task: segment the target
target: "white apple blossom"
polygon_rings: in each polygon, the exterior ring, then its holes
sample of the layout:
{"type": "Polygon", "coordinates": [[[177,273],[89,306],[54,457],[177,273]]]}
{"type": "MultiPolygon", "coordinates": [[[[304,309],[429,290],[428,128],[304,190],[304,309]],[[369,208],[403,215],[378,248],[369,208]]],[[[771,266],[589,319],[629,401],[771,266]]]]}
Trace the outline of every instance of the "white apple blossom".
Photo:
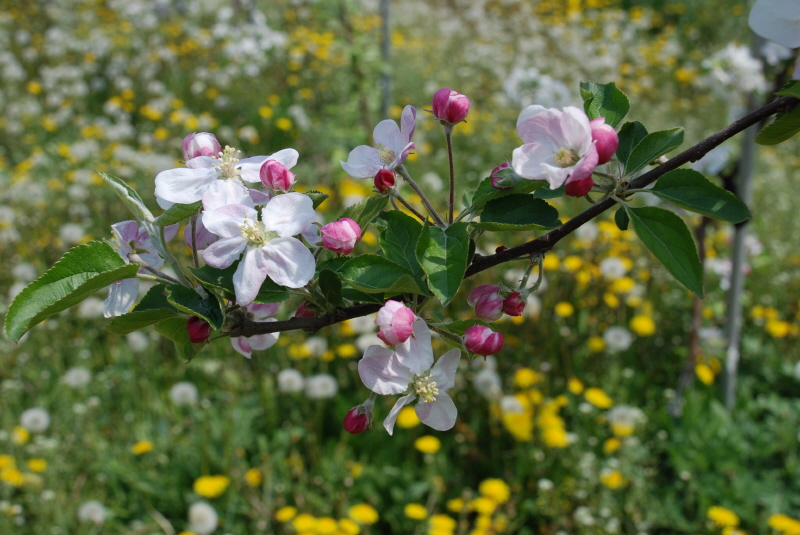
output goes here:
{"type": "Polygon", "coordinates": [[[211,266],[223,269],[230,266],[244,254],[233,278],[237,302],[242,307],[253,302],[267,275],[277,284],[297,289],[308,283],[314,275],[315,265],[314,255],[295,236],[307,229],[315,218],[311,198],[299,193],[287,193],[273,198],[263,209],[260,221],[256,209],[240,204],[227,205],[203,214],[203,223],[208,230],[219,236],[219,240],[208,246],[203,253],[204,260],[211,266]]]}
{"type": "MultiPolygon", "coordinates": [[[[258,334],[248,337],[231,337],[231,343],[234,349],[247,358],[251,358],[253,350],[265,350],[273,346],[278,340],[280,333],[274,333],[258,334]]],[[[255,322],[272,322],[277,320],[273,316],[279,311],[280,303],[272,303],[260,304],[252,303],[245,308],[245,313],[249,319],[255,322]]]]}
{"type": "Polygon", "coordinates": [[[449,430],[454,426],[457,415],[457,408],[446,391],[454,386],[456,372],[461,357],[460,350],[454,349],[444,354],[434,363],[430,331],[424,320],[417,320],[414,324],[414,333],[405,342],[397,344],[394,351],[382,346],[370,346],[358,364],[358,371],[364,385],[375,393],[383,395],[407,394],[397,400],[384,422],[385,429],[391,434],[398,415],[402,407],[413,402],[419,397],[419,401],[415,407],[415,412],[421,421],[434,429],[442,431],[449,430]]]}
{"type": "Polygon", "coordinates": [[[416,145],[410,141],[415,129],[416,109],[409,105],[404,108],[401,117],[401,126],[391,119],[380,121],[373,131],[373,138],[377,147],[364,145],[356,147],[349,153],[347,162],[340,161],[343,169],[354,178],[373,178],[382,169],[393,170],[407,158],[409,153],[416,145]]]}
{"type": "Polygon", "coordinates": [[[789,48],[800,48],[800,3],[795,0],[756,0],[751,10],[748,21],[750,28],[758,35],[789,48]]]}

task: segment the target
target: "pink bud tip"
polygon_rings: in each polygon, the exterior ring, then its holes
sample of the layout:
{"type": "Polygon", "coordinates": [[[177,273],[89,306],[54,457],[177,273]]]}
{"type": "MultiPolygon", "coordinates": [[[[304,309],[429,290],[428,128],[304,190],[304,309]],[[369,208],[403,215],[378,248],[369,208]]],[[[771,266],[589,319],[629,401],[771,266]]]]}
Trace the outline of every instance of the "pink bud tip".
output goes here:
{"type": "Polygon", "coordinates": [[[592,139],[595,143],[599,159],[598,162],[599,165],[607,163],[614,155],[619,145],[619,140],[618,135],[614,128],[604,123],[605,119],[601,117],[590,121],[590,125],[592,130],[592,139]]]}
{"type": "Polygon", "coordinates": [[[189,338],[192,343],[202,343],[207,341],[210,335],[211,327],[209,323],[197,316],[192,316],[187,321],[187,329],[189,334],[189,338]]]}
{"type": "Polygon", "coordinates": [[[308,301],[303,301],[299,306],[296,312],[294,317],[301,318],[308,318],[316,316],[316,312],[310,308],[308,301]]]}
{"type": "Polygon", "coordinates": [[[274,160],[267,160],[262,165],[260,169],[260,178],[263,185],[271,190],[275,191],[286,192],[290,191],[295,182],[295,174],[278,161],[274,160]]]}
{"type": "Polygon", "coordinates": [[[500,295],[501,286],[493,285],[481,285],[472,290],[468,297],[468,305],[475,306],[476,316],[483,321],[491,322],[500,318],[503,313],[503,299],[500,295]]]}
{"type": "Polygon", "coordinates": [[[376,316],[375,323],[381,330],[376,334],[382,341],[388,345],[393,346],[404,342],[410,337],[413,332],[413,324],[417,317],[412,310],[400,302],[392,300],[388,300],[384,306],[379,310],[376,316]]]}
{"type": "Polygon", "coordinates": [[[565,192],[568,196],[577,197],[582,197],[590,192],[592,188],[595,184],[591,176],[590,176],[582,180],[578,180],[570,182],[567,182],[565,192]]]}
{"type": "Polygon", "coordinates": [[[525,300],[522,299],[520,292],[514,291],[503,301],[503,311],[510,316],[521,316],[526,304],[525,300]]]}
{"type": "Polygon", "coordinates": [[[371,424],[371,411],[367,414],[363,405],[359,405],[359,406],[352,408],[346,415],[343,421],[343,425],[346,431],[352,434],[358,434],[369,428],[371,424]]]}
{"type": "Polygon", "coordinates": [[[453,125],[464,120],[469,112],[470,104],[469,98],[459,93],[448,88],[441,88],[434,96],[432,104],[432,111],[434,116],[444,124],[453,125]]]}
{"type": "Polygon", "coordinates": [[[506,250],[508,250],[508,247],[503,245],[501,245],[497,247],[496,246],[495,253],[500,253],[506,250]]]}
{"type": "Polygon", "coordinates": [[[205,132],[195,133],[187,135],[184,139],[182,144],[184,160],[187,161],[199,156],[217,156],[222,150],[221,146],[214,135],[205,132]]]}
{"type": "Polygon", "coordinates": [[[354,248],[356,243],[361,239],[362,233],[361,229],[357,222],[349,218],[342,218],[336,222],[330,223],[321,227],[320,233],[324,247],[339,254],[349,254],[354,248]]]}
{"type": "Polygon", "coordinates": [[[503,338],[501,334],[494,332],[486,326],[481,325],[477,325],[469,328],[465,331],[464,342],[468,350],[478,355],[487,356],[497,353],[503,348],[503,338]]]}
{"type": "Polygon", "coordinates": [[[508,189],[512,186],[505,186],[501,184],[504,178],[496,173],[511,166],[507,161],[499,166],[495,167],[490,175],[491,181],[492,186],[496,189],[508,189]]]}
{"type": "Polygon", "coordinates": [[[380,169],[374,178],[374,184],[377,190],[381,193],[388,193],[394,186],[396,181],[395,176],[392,172],[385,169],[380,169]]]}

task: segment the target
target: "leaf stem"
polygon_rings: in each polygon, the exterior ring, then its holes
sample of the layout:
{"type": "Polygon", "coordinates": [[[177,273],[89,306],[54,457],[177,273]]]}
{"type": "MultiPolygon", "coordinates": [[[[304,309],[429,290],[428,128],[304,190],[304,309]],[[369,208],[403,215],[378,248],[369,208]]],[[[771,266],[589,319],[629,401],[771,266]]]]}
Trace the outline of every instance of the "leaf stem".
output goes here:
{"type": "Polygon", "coordinates": [[[406,181],[419,196],[431,216],[439,227],[447,228],[447,226],[444,221],[432,205],[420,188],[408,173],[404,166],[400,163],[395,169],[406,181]]]}
{"type": "Polygon", "coordinates": [[[399,193],[396,189],[392,189],[390,193],[391,198],[393,203],[396,198],[399,202],[422,222],[424,223],[427,221],[427,217],[424,216],[411,206],[399,193]]]}
{"type": "Polygon", "coordinates": [[[444,129],[448,151],[450,183],[449,196],[449,209],[448,220],[449,224],[453,224],[454,216],[455,193],[454,162],[452,146],[452,126],[448,127],[446,125],[444,129]]]}

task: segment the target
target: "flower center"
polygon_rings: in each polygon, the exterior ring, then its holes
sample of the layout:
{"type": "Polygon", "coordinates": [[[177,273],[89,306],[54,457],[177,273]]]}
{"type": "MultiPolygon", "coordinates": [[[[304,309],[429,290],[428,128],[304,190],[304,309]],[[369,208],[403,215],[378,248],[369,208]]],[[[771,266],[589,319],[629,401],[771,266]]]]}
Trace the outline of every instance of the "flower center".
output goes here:
{"type": "Polygon", "coordinates": [[[390,148],[384,146],[380,144],[377,144],[377,148],[379,156],[380,161],[387,165],[391,164],[396,158],[396,153],[390,148]]]}
{"type": "Polygon", "coordinates": [[[249,245],[260,246],[264,244],[268,239],[268,234],[258,221],[254,221],[248,218],[247,217],[239,227],[243,237],[247,240],[249,245]]]}
{"type": "Polygon", "coordinates": [[[430,402],[435,401],[436,397],[439,393],[436,382],[430,380],[430,374],[426,375],[414,377],[413,386],[415,393],[421,397],[423,402],[430,402]]]}
{"type": "Polygon", "coordinates": [[[564,168],[573,166],[581,159],[578,155],[574,150],[565,148],[562,147],[560,150],[555,153],[554,158],[556,164],[564,168]]]}
{"type": "Polygon", "coordinates": [[[214,161],[213,166],[218,169],[222,177],[226,179],[239,177],[240,173],[236,166],[239,161],[240,160],[234,156],[241,154],[241,152],[231,147],[226,146],[224,151],[220,152],[218,157],[216,156],[211,156],[214,161]]]}

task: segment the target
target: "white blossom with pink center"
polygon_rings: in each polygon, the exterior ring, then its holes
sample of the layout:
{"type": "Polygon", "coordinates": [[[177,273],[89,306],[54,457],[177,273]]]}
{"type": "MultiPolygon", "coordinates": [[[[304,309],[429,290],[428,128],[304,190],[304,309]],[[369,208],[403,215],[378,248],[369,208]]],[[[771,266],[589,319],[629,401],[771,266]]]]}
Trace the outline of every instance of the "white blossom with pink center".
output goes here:
{"type": "Polygon", "coordinates": [[[391,119],[381,121],[374,129],[373,136],[376,147],[364,145],[356,147],[349,154],[347,162],[340,161],[343,169],[351,176],[355,178],[373,178],[382,169],[392,171],[407,158],[409,153],[416,145],[410,141],[415,129],[416,109],[409,105],[404,108],[401,117],[401,126],[391,119]]]}
{"type": "Polygon", "coordinates": [[[419,398],[415,411],[420,420],[431,428],[441,431],[449,430],[455,425],[457,410],[452,398],[445,392],[454,386],[456,372],[461,356],[460,350],[454,349],[444,354],[434,363],[430,331],[424,320],[416,320],[414,324],[413,335],[404,342],[396,345],[394,351],[384,347],[375,345],[368,347],[358,366],[359,374],[365,386],[377,394],[385,395],[406,394],[397,400],[384,422],[384,426],[391,436],[398,414],[402,408],[419,398]]]}

